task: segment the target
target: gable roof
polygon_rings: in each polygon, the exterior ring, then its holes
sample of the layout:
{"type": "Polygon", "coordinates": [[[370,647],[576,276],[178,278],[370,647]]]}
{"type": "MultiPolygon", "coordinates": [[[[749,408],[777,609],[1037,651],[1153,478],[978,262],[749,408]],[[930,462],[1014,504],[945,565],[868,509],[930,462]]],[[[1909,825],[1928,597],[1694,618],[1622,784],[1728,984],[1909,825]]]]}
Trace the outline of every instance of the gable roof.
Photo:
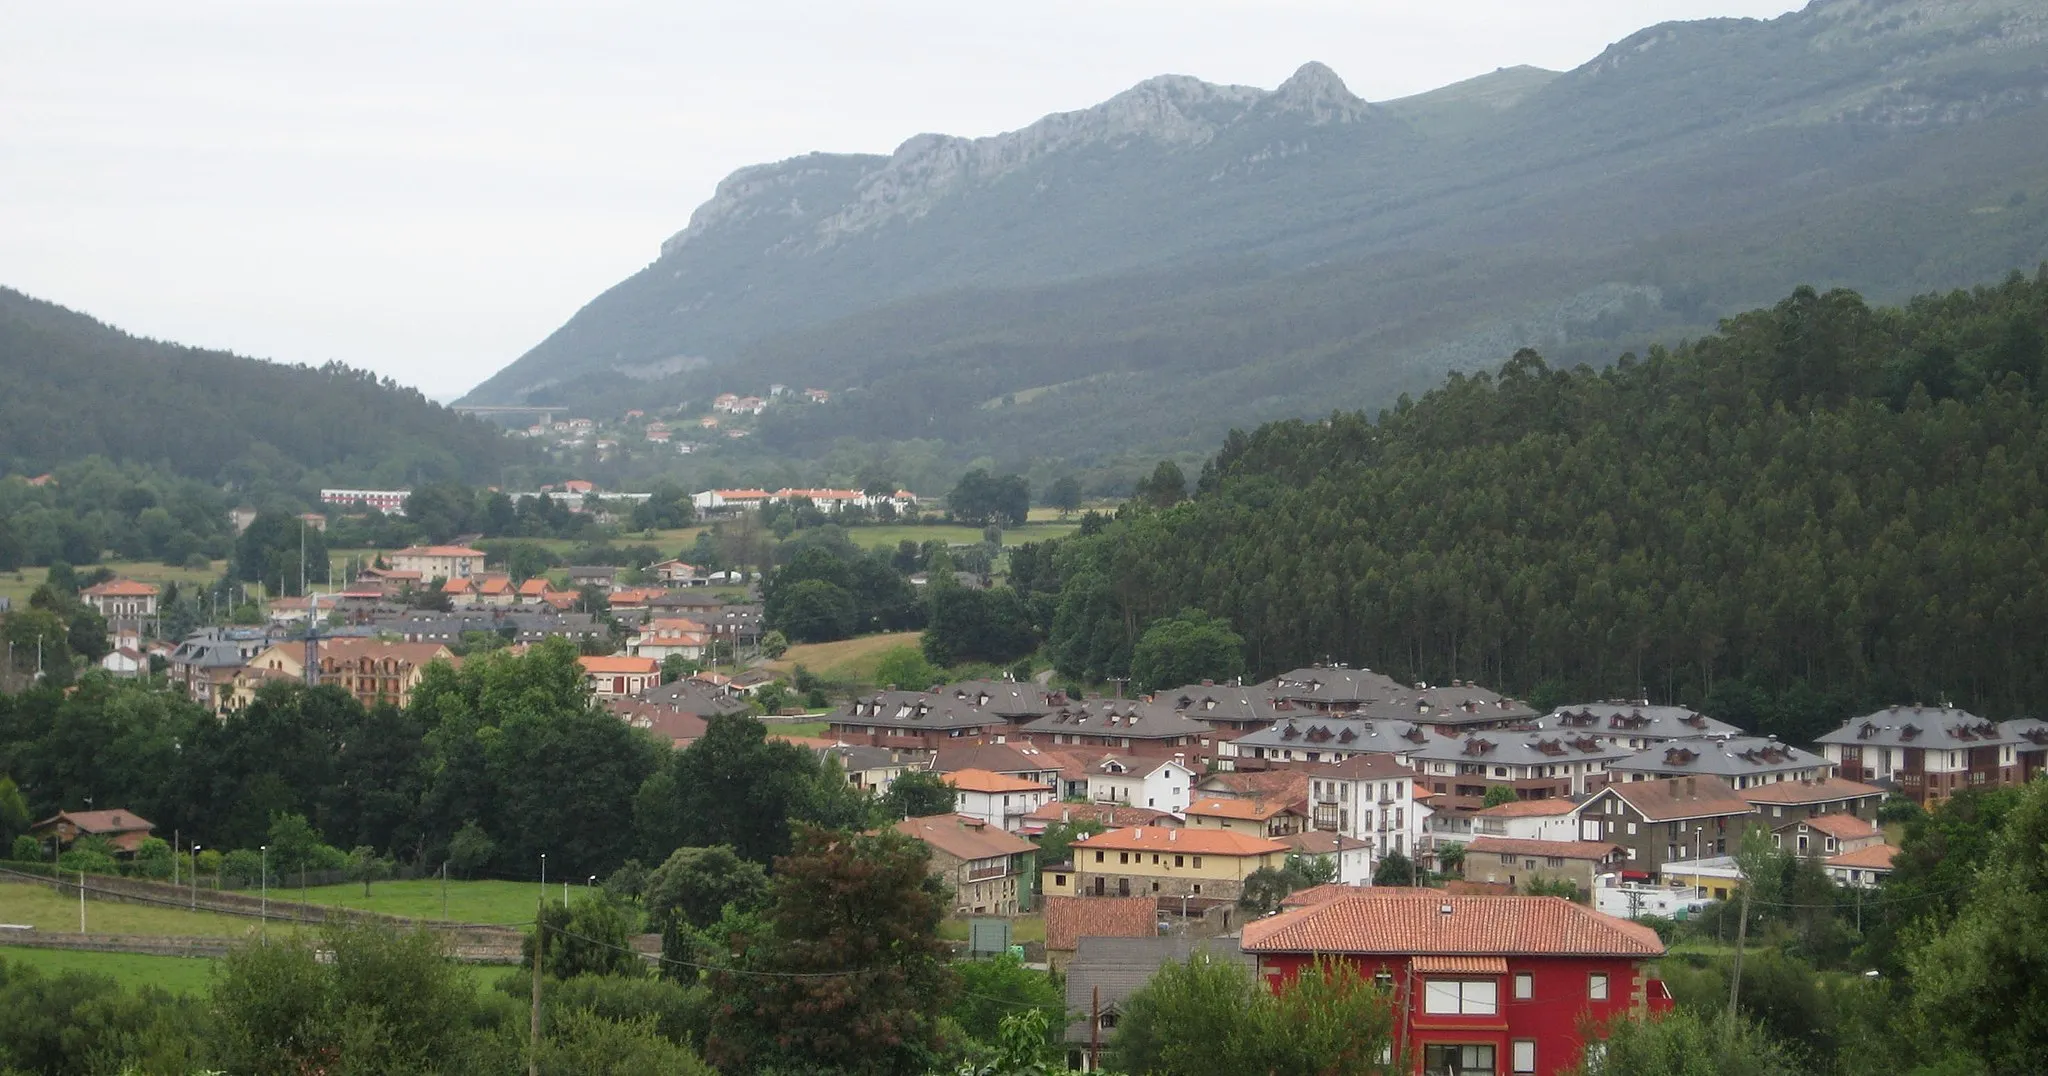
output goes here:
{"type": "Polygon", "coordinates": [[[1363,892],[1365,887],[1338,883],[1327,883],[1294,892],[1283,898],[1281,905],[1283,909],[1308,906],[1363,892]]]}
{"type": "Polygon", "coordinates": [[[67,820],[81,832],[87,834],[113,834],[135,832],[147,832],[154,829],[154,824],[125,809],[109,809],[82,811],[63,811],[37,824],[35,828],[40,829],[67,820]]]}
{"type": "Polygon", "coordinates": [[[1105,897],[1046,896],[1043,903],[1045,945],[1048,950],[1073,951],[1082,937],[1148,938],[1157,936],[1157,900],[1151,896],[1105,897]]]}
{"type": "Polygon", "coordinates": [[[1741,735],[1742,729],[1685,707],[1652,705],[1641,702],[1607,702],[1566,705],[1532,723],[1543,731],[1576,732],[1588,731],[1612,737],[1646,739],[1677,740],[1716,736],[1741,735]]]}
{"type": "Polygon", "coordinates": [[[1309,791],[1309,774],[1303,767],[1281,770],[1257,771],[1224,771],[1202,776],[1196,787],[1206,794],[1228,793],[1243,796],[1273,798],[1293,802],[1305,799],[1309,791]]]}
{"type": "Polygon", "coordinates": [[[1710,777],[1704,780],[1697,778],[1674,778],[1610,784],[1586,802],[1596,802],[1604,796],[1617,796],[1650,821],[1662,821],[1747,814],[1753,811],[1751,804],[1719,780],[1710,777]]]}
{"type": "Polygon", "coordinates": [[[1371,842],[1331,831],[1317,830],[1305,831],[1281,836],[1276,838],[1296,853],[1315,856],[1330,855],[1370,848],[1371,842]]]}
{"type": "Polygon", "coordinates": [[[579,656],[578,661],[586,674],[609,674],[614,675],[651,674],[659,672],[660,664],[651,658],[620,656],[579,656]]]}
{"type": "Polygon", "coordinates": [[[1117,1011],[1167,963],[1186,961],[1201,953],[1211,960],[1232,962],[1255,968],[1255,959],[1241,950],[1232,938],[1201,939],[1183,935],[1164,937],[1110,937],[1084,936],[1078,939],[1074,957],[1068,965],[1065,1000],[1068,1011],[1082,1015],[1066,1025],[1066,1041],[1087,1043],[1090,1033],[1088,1011],[1098,999],[1103,1011],[1117,1011]]]}
{"type": "Polygon", "coordinates": [[[161,592],[155,585],[122,578],[116,578],[95,585],[86,589],[83,593],[88,596],[121,597],[155,597],[161,592]]]}
{"type": "Polygon", "coordinates": [[[1066,734],[1135,739],[1174,739],[1206,735],[1212,729],[1208,724],[1169,704],[1146,700],[1095,699],[1060,705],[1025,725],[1024,730],[1031,733],[1066,734]]]}
{"type": "Polygon", "coordinates": [[[893,826],[896,831],[924,842],[959,859],[971,861],[1003,857],[1034,851],[1036,846],[1028,841],[980,821],[951,813],[902,820],[893,826]]]}
{"type": "Polygon", "coordinates": [[[1869,822],[1852,814],[1839,813],[1820,815],[1804,819],[1790,820],[1776,827],[1778,830],[1795,829],[1802,824],[1809,829],[1844,841],[1870,838],[1879,834],[1878,829],[1869,822]]]}
{"type": "Polygon", "coordinates": [[[1298,767],[1304,772],[1317,777],[1341,780],[1379,780],[1412,779],[1417,775],[1414,768],[1390,753],[1370,752],[1351,756],[1338,763],[1316,764],[1298,767]]]}
{"type": "Polygon", "coordinates": [[[1744,736],[1740,737],[1667,741],[1609,764],[1610,771],[1711,775],[1728,777],[1832,767],[1824,756],[1763,737],[1744,736]]]}
{"type": "Polygon", "coordinates": [[[1049,787],[1040,783],[1012,776],[979,769],[964,769],[941,775],[944,781],[959,790],[983,793],[1004,793],[1041,791],[1048,792],[1052,791],[1049,787]]]}
{"type": "Polygon", "coordinates": [[[1540,799],[1519,800],[1481,809],[1473,813],[1476,818],[1508,818],[1545,817],[1569,814],[1580,805],[1571,799],[1563,797],[1549,797],[1540,799]]]}
{"type": "Polygon", "coordinates": [[[1290,811],[1293,805],[1285,800],[1271,799],[1246,799],[1227,797],[1209,797],[1194,801],[1183,812],[1185,816],[1211,817],[1245,821],[1265,821],[1290,811]]]}
{"type": "Polygon", "coordinates": [[[1893,846],[1881,843],[1853,851],[1839,854],[1824,861],[1827,866],[1852,869],[1889,870],[1899,850],[1893,846]]]}
{"type": "Polygon", "coordinates": [[[1663,955],[1665,947],[1651,928],[1608,916],[1558,897],[1502,896],[1482,897],[1456,896],[1428,890],[1398,890],[1347,895],[1246,924],[1242,932],[1243,948],[1252,953],[1320,952],[1401,955],[1503,955],[1605,956],[1651,958],[1663,955]]]}
{"type": "Polygon", "coordinates": [[[1115,803],[1073,803],[1051,801],[1042,805],[1026,816],[1027,820],[1048,825],[1072,822],[1097,821],[1110,828],[1133,827],[1150,825],[1181,826],[1181,820],[1169,812],[1115,803]]]}
{"type": "Polygon", "coordinates": [[[936,750],[933,768],[938,773],[951,773],[969,770],[983,770],[993,773],[1014,775],[1060,770],[1063,759],[1021,745],[1006,743],[1002,744],[975,744],[941,746],[936,750]]]}
{"type": "Polygon", "coordinates": [[[1882,798],[1885,794],[1883,790],[1874,786],[1837,777],[1830,777],[1813,781],[1788,781],[1757,785],[1737,791],[1740,797],[1754,804],[1799,805],[1830,802],[1867,797],[1882,798]]]}
{"type": "Polygon", "coordinates": [[[1467,854],[1484,854],[1488,853],[1598,861],[1608,858],[1621,852],[1621,846],[1609,842],[1540,840],[1477,836],[1466,847],[1467,854]]]}
{"type": "Polygon", "coordinates": [[[1072,847],[1104,850],[1174,852],[1242,857],[1288,851],[1288,846],[1278,841],[1221,829],[1178,829],[1155,825],[1111,830],[1073,842],[1072,847]]]}

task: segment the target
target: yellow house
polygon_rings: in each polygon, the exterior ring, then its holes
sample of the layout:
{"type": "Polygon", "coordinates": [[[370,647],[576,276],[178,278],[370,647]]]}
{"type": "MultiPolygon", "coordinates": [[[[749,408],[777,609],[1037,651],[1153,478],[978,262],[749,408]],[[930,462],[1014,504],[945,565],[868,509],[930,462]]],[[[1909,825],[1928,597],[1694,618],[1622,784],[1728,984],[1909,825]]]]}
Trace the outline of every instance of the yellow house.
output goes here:
{"type": "Polygon", "coordinates": [[[1148,826],[1113,830],[1072,843],[1073,863],[1069,871],[1048,870],[1042,874],[1042,892],[1050,896],[1189,896],[1234,900],[1241,895],[1244,878],[1263,867],[1283,868],[1290,847],[1281,842],[1241,832],[1148,826]]]}

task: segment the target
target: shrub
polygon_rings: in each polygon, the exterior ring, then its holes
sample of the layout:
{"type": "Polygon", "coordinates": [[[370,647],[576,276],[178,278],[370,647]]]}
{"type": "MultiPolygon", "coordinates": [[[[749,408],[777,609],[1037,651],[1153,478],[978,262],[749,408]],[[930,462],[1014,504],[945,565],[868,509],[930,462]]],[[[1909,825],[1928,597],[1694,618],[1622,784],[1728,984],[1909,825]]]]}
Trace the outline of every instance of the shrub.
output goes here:
{"type": "Polygon", "coordinates": [[[42,842],[26,833],[15,837],[12,843],[10,858],[17,861],[30,862],[41,862],[44,856],[44,850],[42,842]]]}

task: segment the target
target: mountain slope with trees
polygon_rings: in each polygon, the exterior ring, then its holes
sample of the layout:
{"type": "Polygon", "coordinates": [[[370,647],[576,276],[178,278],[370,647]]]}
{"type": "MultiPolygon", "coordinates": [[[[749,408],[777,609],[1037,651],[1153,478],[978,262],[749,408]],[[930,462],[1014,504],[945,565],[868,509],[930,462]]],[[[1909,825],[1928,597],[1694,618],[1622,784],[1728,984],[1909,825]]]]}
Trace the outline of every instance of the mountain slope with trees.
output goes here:
{"type": "Polygon", "coordinates": [[[278,364],[135,337],[60,306],[0,287],[0,473],[38,474],[88,456],[159,467],[173,474],[213,482],[296,481],[303,472],[316,471],[332,482],[399,485],[430,481],[500,481],[503,465],[524,458],[496,427],[458,415],[389,380],[333,363],[319,368],[278,364]]]}
{"type": "Polygon", "coordinates": [[[1875,309],[1850,292],[1800,289],[1775,306],[1730,319],[1716,335],[1605,368],[1557,369],[1527,350],[1492,374],[1459,377],[1372,420],[1358,412],[1231,433],[1187,502],[1159,510],[1133,502],[1108,526],[1063,543],[1054,559],[1061,592],[1048,646],[1065,674],[1089,680],[1128,675],[1146,626],[1192,609],[1225,618],[1243,638],[1253,675],[1330,659],[1382,669],[1402,680],[1471,679],[1539,700],[1643,696],[1686,700],[1744,727],[1804,741],[1849,713],[1892,702],[1946,701],[1998,717],[2031,712],[2048,693],[2048,677],[2031,657],[2048,639],[2048,414],[2042,397],[2048,318],[2048,267],[2037,277],[1875,309]]]}
{"type": "Polygon", "coordinates": [[[769,414],[757,442],[776,453],[813,458],[840,440],[943,439],[962,460],[988,454],[1004,467],[1041,455],[1091,462],[1139,447],[1206,452],[1220,427],[1383,403],[1434,384],[1447,370],[1485,368],[1526,345],[1571,362],[1709,331],[1717,320],[1809,282],[1890,299],[1985,278],[2048,252],[2048,11],[2024,0],[1821,0],[1779,20],[1715,20],[1650,27],[1563,75],[1517,68],[1407,100],[1367,104],[1316,63],[1270,92],[1162,76],[1092,108],[983,140],[918,135],[889,156],[808,156],[736,172],[645,270],[598,298],[559,331],[471,393],[475,401],[698,399],[775,382],[835,389],[832,404],[769,414]]]}

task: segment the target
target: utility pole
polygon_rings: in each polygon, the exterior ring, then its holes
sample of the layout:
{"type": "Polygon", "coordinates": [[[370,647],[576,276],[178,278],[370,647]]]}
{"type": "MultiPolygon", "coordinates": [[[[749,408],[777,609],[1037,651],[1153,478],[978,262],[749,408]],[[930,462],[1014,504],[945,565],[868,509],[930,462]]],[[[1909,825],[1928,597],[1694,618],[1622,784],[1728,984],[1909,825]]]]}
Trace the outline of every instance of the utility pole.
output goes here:
{"type": "Polygon", "coordinates": [[[201,850],[201,845],[196,842],[191,847],[191,853],[193,857],[194,868],[191,874],[191,908],[196,911],[196,893],[198,873],[197,862],[197,856],[201,850]]]}
{"type": "Polygon", "coordinates": [[[79,907],[80,921],[79,934],[86,934],[86,882],[85,873],[82,869],[79,873],[79,907]]]}
{"type": "Polygon", "coordinates": [[[1743,896],[1733,959],[1728,1007],[1728,1025],[1732,1031],[1737,1014],[1737,1003],[1741,979],[1747,923],[1749,916],[1752,887],[1749,879],[1744,877],[1743,896]]]}
{"type": "Polygon", "coordinates": [[[1100,986],[1092,987],[1090,1017],[1090,1039],[1088,1068],[1091,1073],[1099,1070],[1100,1024],[1100,986]]]}
{"type": "Polygon", "coordinates": [[[542,1011],[542,955],[544,948],[544,914],[545,902],[544,892],[537,908],[532,974],[529,1055],[527,1069],[528,1076],[539,1076],[538,1056],[540,1048],[542,1011]]]}
{"type": "Polygon", "coordinates": [[[261,892],[259,916],[261,934],[267,944],[267,845],[259,845],[260,865],[259,869],[261,892]]]}
{"type": "Polygon", "coordinates": [[[444,922],[448,920],[447,863],[444,859],[441,869],[441,891],[443,910],[442,918],[444,922]]]}

